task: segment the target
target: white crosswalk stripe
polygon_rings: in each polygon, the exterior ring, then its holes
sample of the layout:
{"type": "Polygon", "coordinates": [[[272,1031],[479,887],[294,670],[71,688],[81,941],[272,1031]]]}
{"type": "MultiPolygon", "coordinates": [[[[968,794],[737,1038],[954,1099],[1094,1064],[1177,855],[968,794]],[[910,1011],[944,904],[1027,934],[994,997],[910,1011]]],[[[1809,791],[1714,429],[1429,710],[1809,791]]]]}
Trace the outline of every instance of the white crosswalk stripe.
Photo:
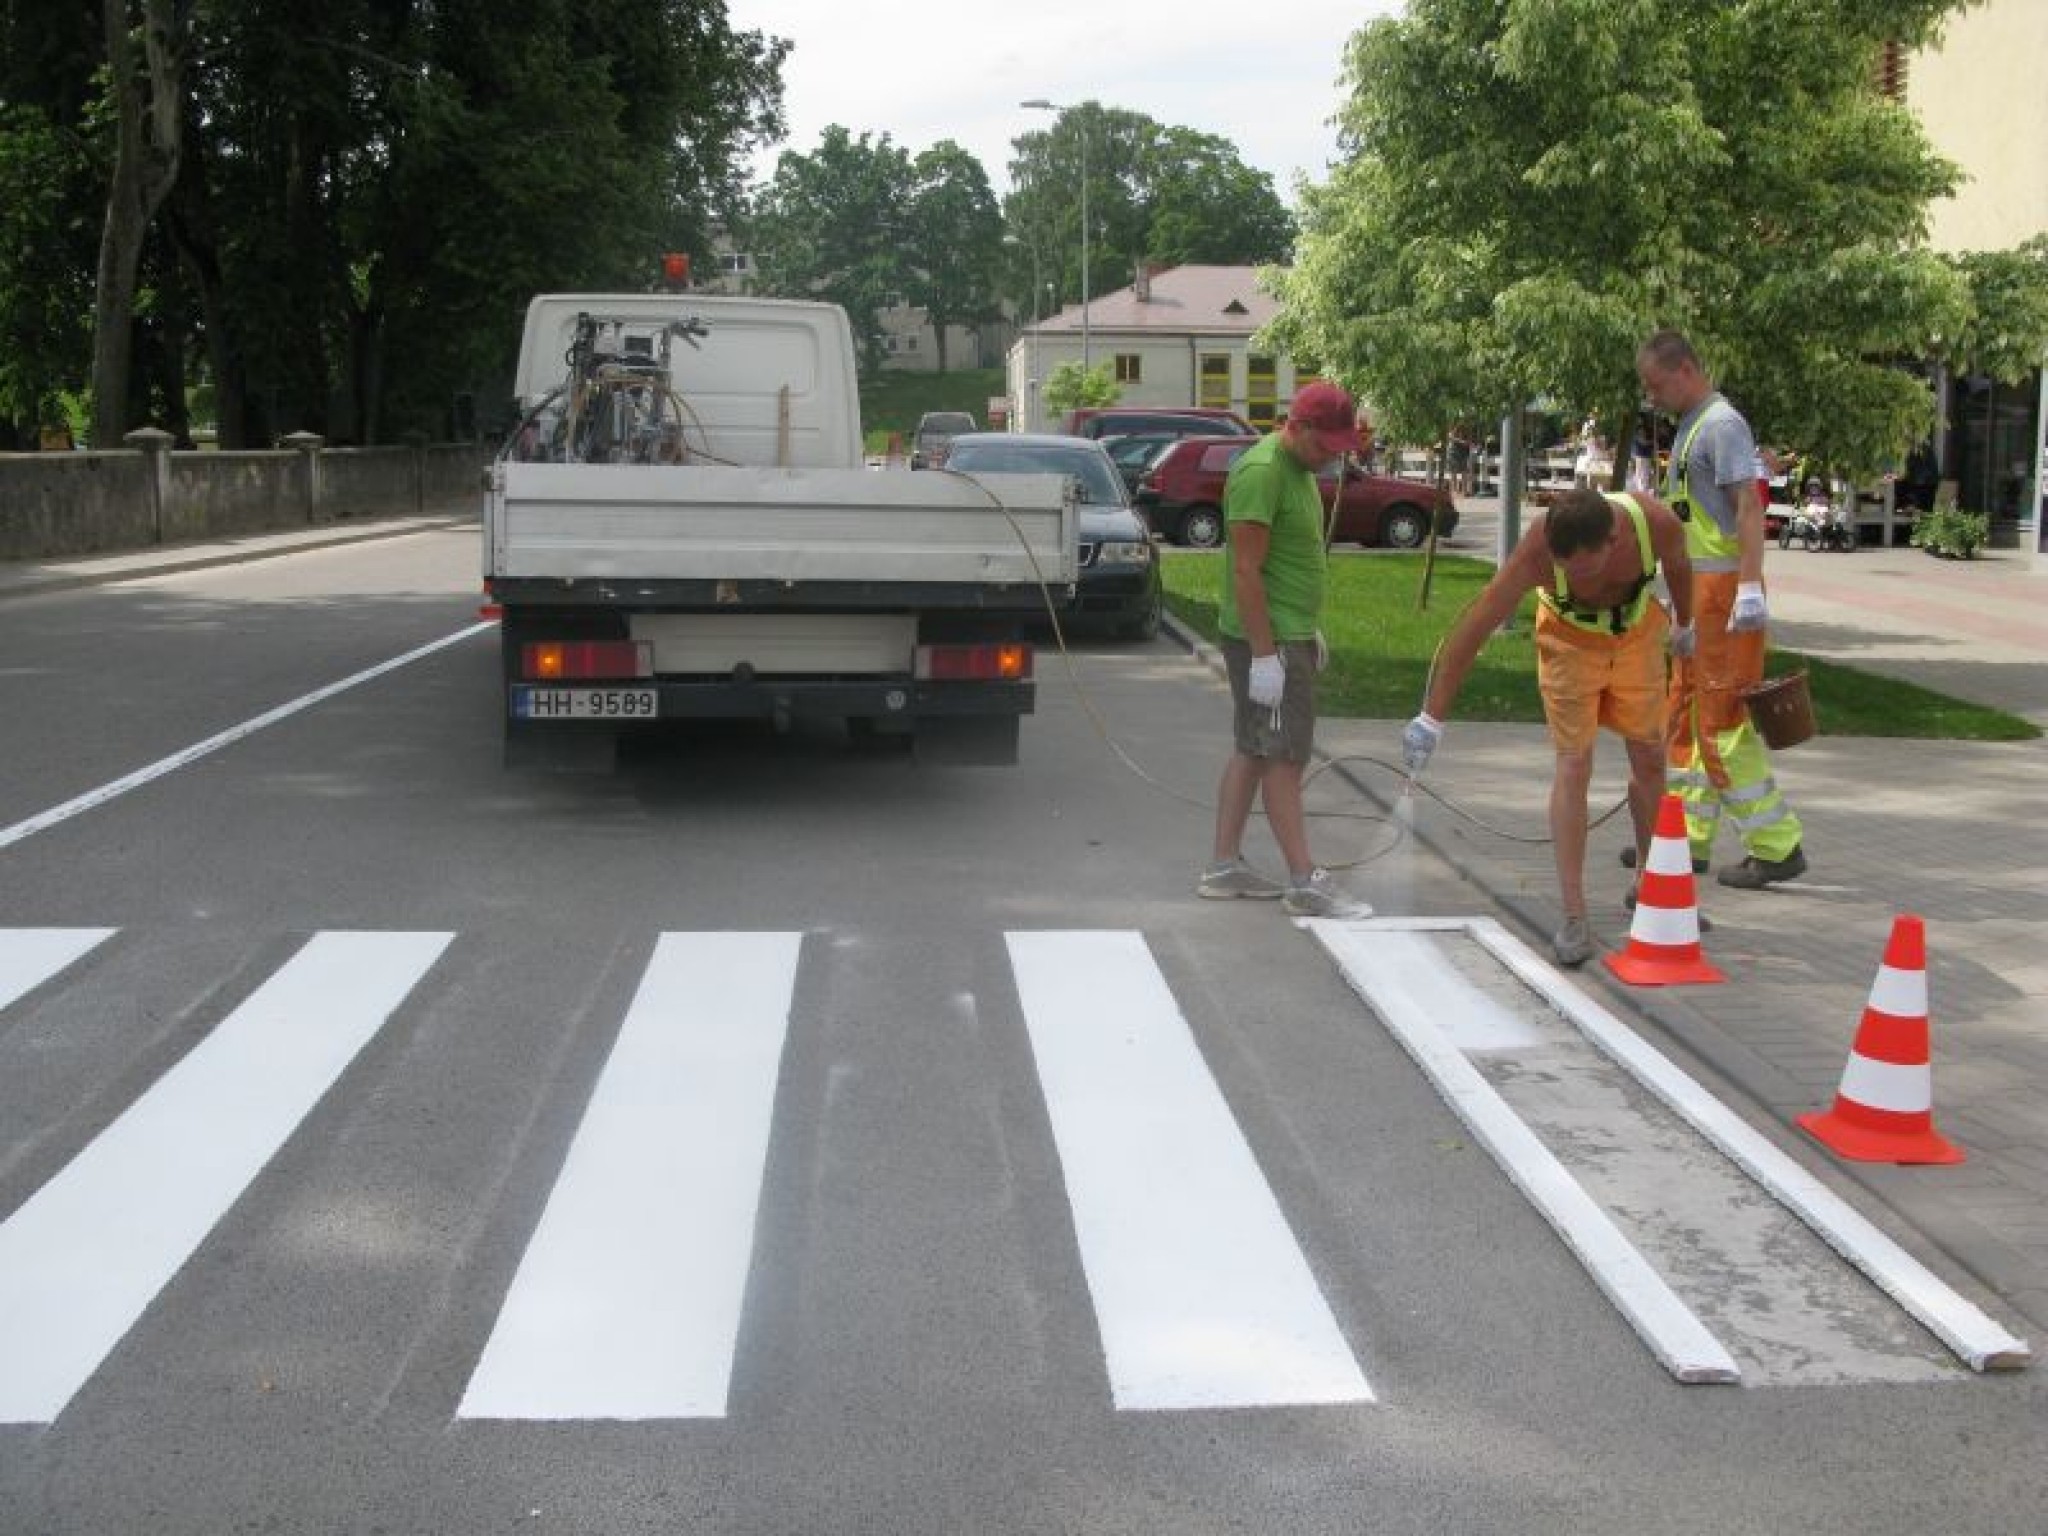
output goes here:
{"type": "Polygon", "coordinates": [[[1007,937],[1119,1408],[1179,1409],[1371,1401],[1372,1395],[1279,1208],[1140,934],[1129,932],[1025,932],[1007,937]]]}
{"type": "Polygon", "coordinates": [[[0,1009],[5,1007],[59,973],[115,933],[115,929],[29,929],[0,931],[0,1009]]]}
{"type": "Polygon", "coordinates": [[[452,936],[444,933],[320,933],[0,1227],[0,1423],[52,1421],[438,957],[452,936]]]}
{"type": "Polygon", "coordinates": [[[466,1418],[599,1419],[721,1417],[725,1412],[801,935],[793,933],[664,934],[596,1088],[563,1170],[459,1410],[466,1418]]]}

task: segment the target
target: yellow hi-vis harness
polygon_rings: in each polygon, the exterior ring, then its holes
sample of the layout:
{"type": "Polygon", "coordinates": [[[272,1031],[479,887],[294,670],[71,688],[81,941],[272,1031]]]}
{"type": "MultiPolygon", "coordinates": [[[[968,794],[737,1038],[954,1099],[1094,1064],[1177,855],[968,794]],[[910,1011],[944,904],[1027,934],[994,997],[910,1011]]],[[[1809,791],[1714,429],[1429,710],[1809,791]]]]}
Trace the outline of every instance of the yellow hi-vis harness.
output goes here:
{"type": "Polygon", "coordinates": [[[1539,590],[1538,597],[1556,616],[1581,628],[1597,632],[1602,629],[1619,636],[1641,619],[1649,601],[1656,565],[1645,513],[1633,495],[1625,493],[1603,492],[1606,501],[1626,509],[1635,532],[1643,571],[1629,595],[1620,603],[1604,610],[1573,602],[1569,594],[1567,577],[1563,566],[1553,562],[1554,591],[1539,590]]]}

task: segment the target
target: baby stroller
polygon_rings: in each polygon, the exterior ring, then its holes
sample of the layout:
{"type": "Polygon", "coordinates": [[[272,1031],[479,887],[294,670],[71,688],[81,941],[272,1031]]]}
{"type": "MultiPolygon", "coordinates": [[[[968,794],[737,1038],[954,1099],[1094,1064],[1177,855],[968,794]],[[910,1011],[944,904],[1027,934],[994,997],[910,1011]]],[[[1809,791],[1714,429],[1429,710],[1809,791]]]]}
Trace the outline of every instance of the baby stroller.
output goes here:
{"type": "Polygon", "coordinates": [[[1824,483],[1818,479],[1808,478],[1802,487],[1801,502],[1779,532],[1781,549],[1801,544],[1809,551],[1828,550],[1853,551],[1858,545],[1858,530],[1852,502],[1839,506],[1832,500],[1824,483]]]}

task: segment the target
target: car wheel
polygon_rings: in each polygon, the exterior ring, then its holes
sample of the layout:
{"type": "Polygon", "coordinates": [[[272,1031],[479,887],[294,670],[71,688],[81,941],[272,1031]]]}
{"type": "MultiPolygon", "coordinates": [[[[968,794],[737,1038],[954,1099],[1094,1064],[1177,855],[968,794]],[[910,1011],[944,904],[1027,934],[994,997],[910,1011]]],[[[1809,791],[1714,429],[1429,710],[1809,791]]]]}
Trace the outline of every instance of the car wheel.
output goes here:
{"type": "Polygon", "coordinates": [[[1203,549],[1217,548],[1224,542],[1224,522],[1219,510],[1212,506],[1202,505],[1188,509],[1182,527],[1182,536],[1187,546],[1203,549]]]}
{"type": "Polygon", "coordinates": [[[1150,641],[1158,636],[1161,625],[1161,609],[1156,601],[1144,614],[1121,627],[1119,633],[1124,638],[1136,641],[1150,641]]]}
{"type": "Polygon", "coordinates": [[[1382,540],[1389,547],[1399,549],[1414,549],[1420,547],[1426,538],[1429,522],[1428,516],[1422,509],[1411,504],[1403,503],[1390,507],[1385,514],[1382,526],[1382,540]]]}

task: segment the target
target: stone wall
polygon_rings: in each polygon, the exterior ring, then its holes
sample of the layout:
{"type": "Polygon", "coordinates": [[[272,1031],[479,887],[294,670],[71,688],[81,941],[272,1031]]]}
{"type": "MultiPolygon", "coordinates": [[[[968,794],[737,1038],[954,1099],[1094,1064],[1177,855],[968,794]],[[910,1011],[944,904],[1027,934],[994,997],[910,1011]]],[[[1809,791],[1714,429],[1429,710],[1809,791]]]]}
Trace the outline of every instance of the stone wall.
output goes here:
{"type": "Polygon", "coordinates": [[[121,451],[0,454],[0,560],[58,558],[309,526],[347,519],[474,512],[481,504],[481,478],[489,451],[471,443],[329,450],[311,435],[296,436],[285,449],[247,452],[169,451],[167,435],[146,430],[129,435],[133,447],[121,451]]]}

